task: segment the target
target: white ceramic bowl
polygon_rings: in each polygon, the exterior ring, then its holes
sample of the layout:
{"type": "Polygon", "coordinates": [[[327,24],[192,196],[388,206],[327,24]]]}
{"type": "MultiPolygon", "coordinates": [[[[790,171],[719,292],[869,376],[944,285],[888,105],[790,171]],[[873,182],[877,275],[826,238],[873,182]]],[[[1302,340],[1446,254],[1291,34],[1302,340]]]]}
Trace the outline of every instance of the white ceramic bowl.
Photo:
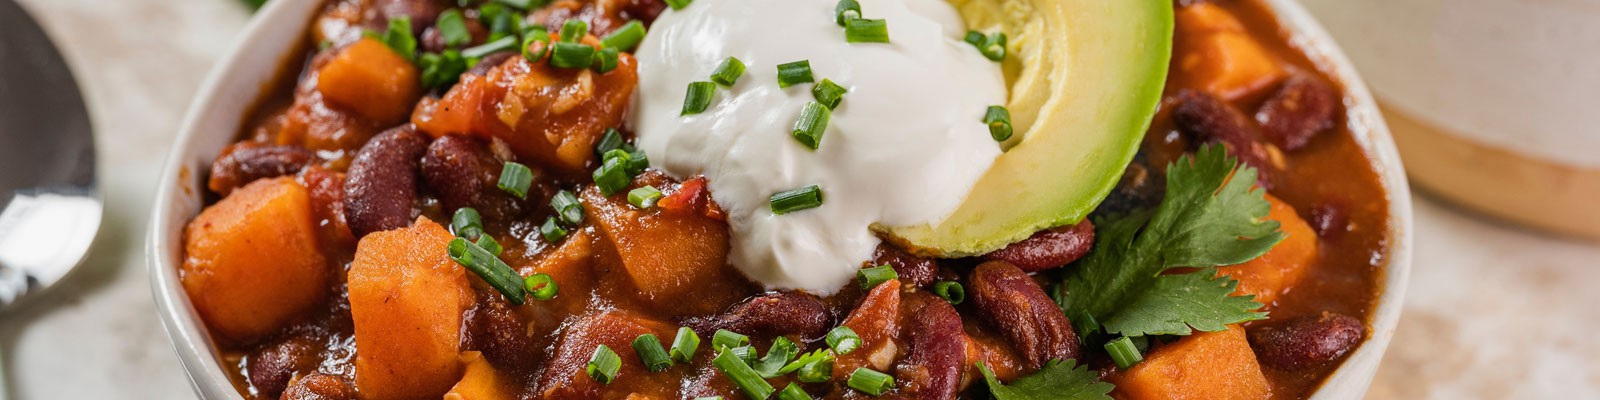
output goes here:
{"type": "MultiPolygon", "coordinates": [[[[211,72],[189,110],[163,171],[148,233],[147,260],[155,298],[166,330],[195,391],[203,399],[241,399],[225,374],[219,353],[179,282],[177,272],[182,260],[182,232],[186,223],[202,209],[203,173],[221,149],[235,139],[242,119],[286,60],[302,38],[321,0],[274,0],[257,13],[227,57],[211,72]]],[[[1293,42],[1334,79],[1341,81],[1346,89],[1348,119],[1356,138],[1377,168],[1389,196],[1390,248],[1377,307],[1370,319],[1371,335],[1325,383],[1312,399],[1349,399],[1362,397],[1370,383],[1397,324],[1410,265],[1412,250],[1411,202],[1405,174],[1387,128],[1365,84],[1331,38],[1318,23],[1293,0],[1262,0],[1275,10],[1281,24],[1292,32],[1293,42]]]]}

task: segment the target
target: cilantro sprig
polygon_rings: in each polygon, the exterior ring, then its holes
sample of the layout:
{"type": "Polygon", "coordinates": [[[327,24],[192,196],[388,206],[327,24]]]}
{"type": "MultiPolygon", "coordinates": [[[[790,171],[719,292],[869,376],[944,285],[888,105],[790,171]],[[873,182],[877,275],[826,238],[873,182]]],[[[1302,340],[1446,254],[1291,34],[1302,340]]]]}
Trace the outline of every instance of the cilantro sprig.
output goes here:
{"type": "Polygon", "coordinates": [[[1054,360],[1049,362],[1036,374],[1015,380],[1009,385],[1001,384],[990,369],[980,361],[977,365],[987,383],[990,392],[996,400],[1107,400],[1112,399],[1107,394],[1115,388],[1113,384],[1099,381],[1098,373],[1088,369],[1087,365],[1078,365],[1072,360],[1054,360]]]}

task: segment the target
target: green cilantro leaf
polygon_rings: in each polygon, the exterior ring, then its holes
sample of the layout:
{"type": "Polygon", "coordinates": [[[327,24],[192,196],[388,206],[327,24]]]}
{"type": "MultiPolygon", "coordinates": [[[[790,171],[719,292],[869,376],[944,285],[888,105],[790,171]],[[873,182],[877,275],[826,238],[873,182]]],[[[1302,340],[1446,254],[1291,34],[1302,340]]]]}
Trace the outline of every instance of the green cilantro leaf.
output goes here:
{"type": "Polygon", "coordinates": [[[1033,375],[1015,380],[1009,385],[1001,384],[990,369],[981,362],[977,364],[987,383],[990,392],[996,400],[1108,400],[1112,398],[1106,395],[1115,388],[1113,384],[1105,382],[1100,382],[1098,372],[1089,370],[1087,366],[1077,366],[1074,360],[1051,360],[1040,371],[1033,375]]]}
{"type": "Polygon", "coordinates": [[[1205,331],[1219,331],[1227,324],[1265,318],[1265,313],[1252,311],[1262,306],[1250,297],[1229,297],[1237,283],[1227,277],[1214,279],[1214,268],[1182,275],[1161,275],[1167,270],[1180,267],[1202,268],[1238,264],[1263,255],[1285,237],[1276,221],[1264,220],[1270,208],[1262,190],[1253,188],[1258,172],[1228,156],[1221,145],[1204,146],[1194,157],[1186,156],[1168,166],[1166,197],[1154,211],[1142,211],[1115,218],[1097,220],[1097,240],[1091,252],[1067,276],[1056,297],[1062,308],[1087,335],[1096,329],[1096,320],[1107,333],[1137,336],[1160,334],[1189,334],[1188,326],[1205,331]]]}

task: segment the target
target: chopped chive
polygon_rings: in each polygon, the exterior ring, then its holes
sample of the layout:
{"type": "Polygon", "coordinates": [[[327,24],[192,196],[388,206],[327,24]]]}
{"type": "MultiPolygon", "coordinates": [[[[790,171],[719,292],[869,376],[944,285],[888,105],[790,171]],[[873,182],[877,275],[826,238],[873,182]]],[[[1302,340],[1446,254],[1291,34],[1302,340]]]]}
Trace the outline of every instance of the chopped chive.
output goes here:
{"type": "Polygon", "coordinates": [[[461,74],[465,73],[476,60],[470,60],[462,56],[459,50],[450,49],[438,54],[432,53],[425,53],[418,59],[418,65],[422,68],[421,75],[421,80],[424,86],[429,88],[448,87],[458,82],[461,74]]]}
{"type": "Polygon", "coordinates": [[[569,19],[565,21],[560,30],[560,41],[567,43],[576,43],[588,33],[588,24],[578,19],[569,19]]]}
{"type": "Polygon", "coordinates": [[[850,376],[848,380],[848,386],[873,396],[879,396],[888,391],[893,387],[894,381],[892,377],[884,373],[865,368],[857,368],[850,376]]]}
{"type": "Polygon", "coordinates": [[[621,362],[620,356],[607,346],[599,344],[586,367],[586,371],[589,376],[596,381],[604,385],[611,383],[616,377],[619,371],[621,362]]]}
{"type": "Polygon", "coordinates": [[[652,186],[647,185],[631,190],[628,195],[628,202],[638,208],[644,209],[654,206],[655,202],[664,196],[660,191],[652,186]]]}
{"type": "Polygon", "coordinates": [[[627,173],[631,176],[636,176],[648,169],[650,165],[648,157],[643,150],[637,150],[632,152],[628,153],[628,158],[625,164],[627,173]]]}
{"type": "Polygon", "coordinates": [[[857,333],[847,326],[841,325],[831,330],[825,337],[825,342],[838,354],[848,354],[858,348],[861,344],[861,340],[857,333]]]}
{"type": "Polygon", "coordinates": [[[803,145],[812,150],[818,149],[831,117],[831,112],[828,107],[815,101],[806,102],[794,126],[792,137],[803,145]]]}
{"type": "Polygon", "coordinates": [[[847,21],[859,19],[861,15],[861,11],[860,6],[856,0],[840,0],[837,4],[835,9],[836,17],[836,23],[842,27],[847,26],[847,21]]]}
{"type": "Polygon", "coordinates": [[[417,42],[415,38],[412,34],[412,25],[409,17],[396,17],[388,20],[387,30],[381,34],[378,38],[392,50],[407,60],[415,60],[416,56],[417,42]]]}
{"type": "Polygon", "coordinates": [[[890,42],[885,19],[857,19],[846,20],[846,38],[848,43],[888,43],[890,42]]]}
{"type": "Polygon", "coordinates": [[[836,109],[847,90],[841,86],[828,79],[824,79],[812,88],[812,93],[815,100],[830,109],[836,109]]]}
{"type": "MultiPolygon", "coordinates": [[[[627,157],[612,157],[605,160],[602,166],[594,171],[592,175],[595,184],[605,196],[609,196],[626,188],[630,182],[630,178],[627,173],[626,168],[627,157]]],[[[612,152],[617,152],[622,150],[615,150],[612,152]]]]}
{"type": "Polygon", "coordinates": [[[537,300],[548,300],[558,295],[559,287],[551,275],[544,273],[537,273],[524,278],[524,290],[528,292],[529,296],[537,300]]]}
{"type": "Polygon", "coordinates": [[[669,357],[658,338],[653,334],[645,334],[639,336],[632,342],[632,346],[640,357],[643,363],[649,371],[656,372],[663,370],[672,366],[673,362],[669,357]]]}
{"type": "Polygon", "coordinates": [[[719,329],[713,334],[712,345],[714,349],[729,348],[735,348],[745,346],[749,344],[749,339],[747,336],[723,329],[719,329]]]}
{"type": "Polygon", "coordinates": [[[695,331],[687,327],[680,327],[669,351],[670,357],[675,361],[686,364],[691,362],[700,342],[700,338],[695,331]]]}
{"type": "Polygon", "coordinates": [[[832,360],[834,357],[832,351],[828,349],[820,349],[801,355],[778,370],[776,374],[780,376],[794,372],[806,365],[825,360],[832,360]]]}
{"type": "Polygon", "coordinates": [[[693,0],[664,0],[673,10],[681,10],[689,5],[693,0]]]}
{"type": "Polygon", "coordinates": [[[541,226],[540,231],[544,239],[552,244],[557,243],[565,237],[568,233],[557,221],[557,217],[551,217],[541,226]]]}
{"type": "Polygon", "coordinates": [[[602,74],[607,73],[615,69],[619,63],[619,51],[615,48],[606,47],[594,52],[590,67],[597,72],[602,74]]]}
{"type": "Polygon", "coordinates": [[[835,358],[832,352],[828,352],[825,358],[821,359],[802,365],[796,372],[796,378],[803,382],[825,382],[830,381],[835,358]]]}
{"type": "Polygon", "coordinates": [[[646,31],[642,23],[636,19],[625,24],[621,27],[615,30],[601,39],[601,43],[604,47],[615,48],[621,51],[631,51],[641,42],[645,35],[646,31]]]}
{"type": "Polygon", "coordinates": [[[746,67],[742,61],[734,57],[728,57],[722,61],[709,77],[711,81],[723,86],[728,87],[732,87],[745,71],[746,67]]]}
{"type": "Polygon", "coordinates": [[[713,366],[735,383],[743,392],[753,399],[766,399],[772,395],[775,390],[767,381],[763,379],[730,349],[726,349],[713,360],[713,366]]]}
{"type": "Polygon", "coordinates": [[[779,372],[797,356],[800,350],[798,346],[785,337],[779,336],[774,341],[767,354],[758,360],[752,367],[756,371],[764,378],[773,378],[783,375],[779,372]]]}
{"type": "Polygon", "coordinates": [[[506,36],[480,45],[464,49],[461,53],[463,57],[475,59],[479,59],[490,54],[502,51],[508,51],[514,49],[519,43],[516,37],[512,36],[506,36]]]}
{"type": "Polygon", "coordinates": [[[576,195],[572,192],[567,190],[561,190],[551,198],[551,205],[560,217],[562,221],[569,225],[575,226],[581,223],[583,219],[584,210],[576,195]]]}
{"type": "Polygon", "coordinates": [[[963,41],[972,45],[980,49],[980,52],[987,40],[985,34],[984,36],[981,32],[969,30],[964,36],[963,41]]]}
{"type": "Polygon", "coordinates": [[[498,256],[503,252],[503,248],[491,235],[483,234],[473,243],[492,254],[498,256]]]}
{"type": "Polygon", "coordinates": [[[1128,369],[1139,363],[1143,360],[1142,356],[1132,341],[1129,337],[1124,336],[1109,342],[1104,345],[1105,349],[1120,369],[1128,369]]]}
{"type": "Polygon", "coordinates": [[[896,271],[889,265],[886,264],[878,267],[865,268],[858,271],[857,277],[862,289],[867,290],[871,290],[880,284],[889,280],[898,279],[896,271]]]}
{"type": "Polygon", "coordinates": [[[607,128],[602,137],[595,146],[595,151],[597,155],[603,155],[612,150],[621,149],[626,143],[618,130],[611,128],[607,128]]]}
{"type": "Polygon", "coordinates": [[[532,170],[522,164],[514,162],[505,163],[497,183],[498,188],[519,198],[525,198],[528,190],[532,182],[533,176],[532,170]]]}
{"type": "Polygon", "coordinates": [[[459,9],[451,9],[440,13],[436,20],[436,28],[445,42],[446,46],[453,47],[461,46],[470,43],[472,37],[466,26],[463,14],[459,9]]]}
{"type": "Polygon", "coordinates": [[[778,81],[780,88],[785,88],[797,84],[815,82],[808,59],[792,62],[778,65],[778,81]]]}
{"type": "Polygon", "coordinates": [[[542,59],[548,52],[550,48],[550,38],[548,33],[539,28],[524,35],[524,41],[522,42],[521,51],[523,57],[530,62],[536,62],[542,59]]]}
{"type": "Polygon", "coordinates": [[[576,69],[589,67],[592,63],[595,50],[592,46],[576,43],[561,42],[553,44],[549,62],[551,66],[570,69],[576,69]]]}
{"type": "Polygon", "coordinates": [[[980,49],[982,54],[987,58],[993,61],[1001,61],[1006,57],[1007,51],[1007,36],[1001,32],[997,32],[990,35],[983,48],[980,49]]]}
{"type": "Polygon", "coordinates": [[[451,227],[456,236],[472,240],[474,240],[483,233],[483,227],[480,214],[473,208],[469,207],[464,207],[457,210],[452,217],[451,227]]]}
{"type": "Polygon", "coordinates": [[[494,0],[498,3],[504,4],[521,10],[529,10],[537,7],[543,4],[543,0],[494,0]]]}
{"type": "Polygon", "coordinates": [[[715,83],[707,81],[697,81],[689,84],[683,105],[680,115],[687,115],[698,114],[706,110],[712,101],[713,94],[716,87],[715,83]]]}
{"type": "Polygon", "coordinates": [[[731,352],[740,359],[747,365],[754,364],[757,359],[757,351],[753,346],[747,345],[728,349],[727,352],[731,352]]]}
{"type": "Polygon", "coordinates": [[[934,284],[932,288],[933,292],[940,297],[946,300],[953,305],[961,304],[964,300],[964,288],[960,283],[953,281],[945,281],[934,284]]]}
{"type": "Polygon", "coordinates": [[[462,238],[457,238],[448,243],[447,249],[449,257],[455,262],[465,267],[480,277],[504,295],[508,301],[516,305],[522,305],[525,301],[525,293],[522,288],[522,281],[515,271],[497,257],[486,250],[462,238]]]}
{"type": "Polygon", "coordinates": [[[1012,136],[1013,128],[1010,122],[1010,115],[1008,110],[1002,106],[989,106],[986,111],[983,121],[989,128],[992,138],[996,141],[1002,142],[1007,140],[1012,136]]]}
{"type": "Polygon", "coordinates": [[[799,384],[795,382],[791,382],[787,387],[778,393],[777,398],[780,400],[813,400],[813,398],[800,387],[799,384]]]}
{"type": "Polygon", "coordinates": [[[707,397],[698,397],[692,400],[722,400],[722,397],[718,396],[709,396],[707,397]]]}
{"type": "Polygon", "coordinates": [[[818,185],[813,185],[805,187],[778,193],[770,195],[769,202],[771,211],[777,215],[818,207],[823,203],[823,194],[818,185]]]}

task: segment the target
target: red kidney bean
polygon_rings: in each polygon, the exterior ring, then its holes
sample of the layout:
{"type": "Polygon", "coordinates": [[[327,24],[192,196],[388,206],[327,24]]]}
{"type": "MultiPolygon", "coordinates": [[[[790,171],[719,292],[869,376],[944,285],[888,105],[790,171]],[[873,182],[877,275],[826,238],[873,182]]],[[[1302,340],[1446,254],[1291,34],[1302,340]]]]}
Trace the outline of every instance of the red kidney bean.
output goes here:
{"type": "Polygon", "coordinates": [[[560,27],[567,19],[578,19],[589,24],[591,33],[597,36],[603,36],[622,26],[632,20],[638,20],[648,26],[667,7],[663,0],[621,0],[605,2],[566,0],[557,0],[536,11],[530,12],[528,20],[552,28],[560,27]],[[602,7],[597,4],[609,3],[602,7]]]}
{"type": "Polygon", "coordinates": [[[540,350],[528,332],[529,320],[517,312],[499,293],[492,290],[478,291],[476,306],[466,312],[463,319],[465,327],[462,346],[464,350],[474,350],[482,352],[485,359],[501,371],[516,371],[534,366],[540,350]]]}
{"type": "Polygon", "coordinates": [[[1309,223],[1318,236],[1327,239],[1335,238],[1340,234],[1349,230],[1347,210],[1338,203],[1326,202],[1315,204],[1310,213],[1309,223]]]}
{"type": "Polygon", "coordinates": [[[1355,348],[1365,335],[1365,327],[1360,320],[1343,314],[1324,312],[1319,314],[1301,316],[1277,323],[1271,323],[1249,327],[1246,335],[1259,360],[1265,365],[1282,370],[1293,371],[1322,364],[1338,358],[1355,348]]]}
{"type": "Polygon", "coordinates": [[[425,137],[408,125],[388,130],[374,137],[360,149],[349,168],[344,188],[345,212],[347,222],[357,239],[371,232],[395,229],[408,226],[412,217],[412,202],[416,195],[416,177],[421,157],[427,145],[425,137]]]}
{"type": "Polygon", "coordinates": [[[1049,360],[1062,359],[1077,359],[1080,353],[1078,338],[1069,320],[1054,302],[1032,278],[1019,268],[1002,261],[991,261],[978,266],[970,275],[967,293],[979,310],[979,315],[1007,337],[1031,369],[1038,370],[1049,360]]]}
{"type": "Polygon", "coordinates": [[[474,207],[486,218],[493,220],[509,220],[522,214],[523,204],[518,199],[498,188],[497,183],[504,164],[475,139],[466,136],[450,135],[435,140],[429,145],[421,163],[421,172],[428,185],[442,202],[447,211],[465,207],[474,207]]]}
{"type": "Polygon", "coordinates": [[[1273,161],[1271,145],[1261,140],[1261,135],[1253,121],[1224,100],[1202,91],[1184,89],[1178,95],[1180,103],[1173,111],[1173,120],[1181,132],[1198,138],[1207,143],[1221,142],[1227,147],[1230,155],[1259,170],[1258,181],[1263,187],[1271,189],[1270,174],[1278,168],[1273,161]]]}
{"type": "Polygon", "coordinates": [[[246,360],[246,370],[249,381],[260,393],[268,397],[276,397],[286,389],[290,380],[296,373],[313,367],[318,361],[318,351],[315,338],[304,335],[294,335],[274,343],[262,346],[246,360]]]}
{"type": "Polygon", "coordinates": [[[513,57],[520,56],[520,53],[515,51],[501,51],[486,55],[476,64],[467,70],[466,74],[471,74],[483,76],[487,74],[491,69],[502,64],[513,57]]]}
{"type": "Polygon", "coordinates": [[[212,164],[208,186],[213,192],[226,196],[234,189],[259,179],[295,174],[318,160],[316,154],[298,146],[270,146],[252,142],[241,142],[229,146],[212,164]]]}
{"type": "Polygon", "coordinates": [[[434,25],[437,18],[445,9],[435,0],[376,0],[374,6],[383,18],[379,21],[385,24],[387,20],[403,17],[409,18],[413,35],[420,35],[425,29],[434,25]]]}
{"type": "Polygon", "coordinates": [[[293,382],[284,392],[281,398],[283,400],[352,400],[356,398],[354,391],[340,377],[318,373],[312,373],[293,382]]]}
{"type": "Polygon", "coordinates": [[[762,337],[797,334],[805,338],[816,338],[825,335],[830,323],[830,315],[826,306],[814,296],[800,292],[786,291],[767,293],[754,297],[734,306],[728,311],[720,315],[694,318],[685,321],[685,325],[689,326],[703,337],[708,337],[718,329],[724,329],[746,335],[762,337]]]}
{"type": "Polygon", "coordinates": [[[948,302],[924,291],[908,293],[904,298],[905,328],[910,339],[908,355],[896,368],[896,382],[902,392],[918,399],[948,400],[955,399],[961,382],[961,372],[966,363],[966,340],[961,317],[948,302]]]}
{"type": "Polygon", "coordinates": [[[1306,74],[1298,74],[1286,80],[1279,90],[1264,102],[1255,115],[1255,119],[1260,123],[1268,137],[1278,146],[1285,150],[1292,151],[1302,148],[1316,135],[1331,129],[1335,126],[1340,98],[1337,91],[1319,78],[1306,74]]]}
{"type": "Polygon", "coordinates": [[[1061,267],[1084,256],[1093,245],[1095,235],[1094,224],[1086,219],[1077,224],[1041,231],[1028,238],[981,257],[986,260],[997,261],[1005,261],[1027,272],[1034,272],[1061,267]]]}
{"type": "Polygon", "coordinates": [[[865,267],[875,267],[889,264],[895,271],[900,281],[918,287],[925,286],[933,282],[938,272],[938,264],[935,260],[912,255],[887,242],[882,242],[876,248],[873,255],[873,261],[865,267]]]}

